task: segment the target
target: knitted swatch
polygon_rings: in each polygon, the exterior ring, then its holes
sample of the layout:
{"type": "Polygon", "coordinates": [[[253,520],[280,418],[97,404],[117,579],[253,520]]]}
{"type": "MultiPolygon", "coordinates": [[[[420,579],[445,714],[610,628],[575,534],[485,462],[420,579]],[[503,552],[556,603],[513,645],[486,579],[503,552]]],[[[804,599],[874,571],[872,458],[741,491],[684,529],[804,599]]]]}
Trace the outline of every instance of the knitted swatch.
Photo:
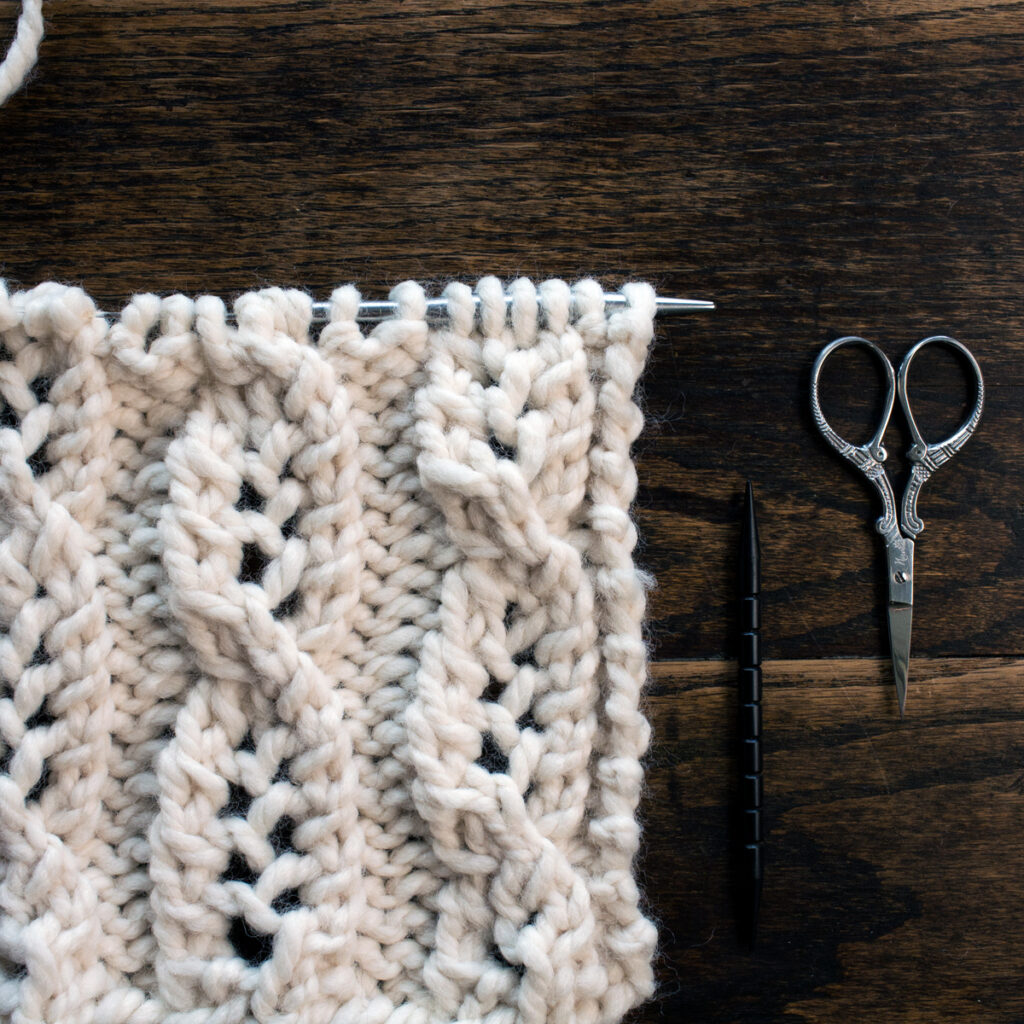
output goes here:
{"type": "Polygon", "coordinates": [[[637,481],[629,450],[642,425],[632,395],[652,334],[655,299],[648,285],[626,285],[627,308],[607,316],[598,284],[514,283],[510,308],[495,278],[477,287],[449,286],[447,318],[428,322],[423,289],[409,282],[392,292],[400,314],[366,332],[355,322],[359,295],[351,286],[333,293],[329,321],[316,336],[308,295],[275,290],[243,295],[231,321],[218,298],[138,296],[110,326],[82,291],[51,284],[0,298],[0,1018],[52,1024],[451,1024],[580,1024],[615,1021],[651,993],[655,927],[641,915],[631,865],[638,846],[637,807],[648,727],[637,705],[647,666],[641,628],[646,593],[631,558],[636,535],[628,514],[637,481]]]}

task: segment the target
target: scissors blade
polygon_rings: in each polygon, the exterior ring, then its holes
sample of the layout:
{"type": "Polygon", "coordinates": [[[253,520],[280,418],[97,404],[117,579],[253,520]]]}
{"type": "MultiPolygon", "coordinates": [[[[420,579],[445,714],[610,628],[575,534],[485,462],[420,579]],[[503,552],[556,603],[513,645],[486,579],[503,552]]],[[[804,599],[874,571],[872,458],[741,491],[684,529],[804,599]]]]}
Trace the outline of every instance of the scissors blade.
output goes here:
{"type": "Polygon", "coordinates": [[[888,609],[888,619],[891,657],[901,719],[904,715],[907,691],[913,607],[908,604],[889,604],[888,609]]]}
{"type": "Polygon", "coordinates": [[[888,536],[886,547],[889,597],[888,606],[888,619],[891,656],[901,719],[904,714],[906,698],[910,648],[913,598],[914,542],[894,531],[888,536]]]}

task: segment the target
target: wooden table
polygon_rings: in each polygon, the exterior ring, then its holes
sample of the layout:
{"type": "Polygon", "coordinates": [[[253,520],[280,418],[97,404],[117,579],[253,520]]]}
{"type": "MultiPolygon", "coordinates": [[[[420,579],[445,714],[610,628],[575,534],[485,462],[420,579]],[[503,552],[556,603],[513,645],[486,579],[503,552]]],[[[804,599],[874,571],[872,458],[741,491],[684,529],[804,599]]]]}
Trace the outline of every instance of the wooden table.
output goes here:
{"type": "MultiPolygon", "coordinates": [[[[81,282],[102,304],[115,305],[137,290],[235,293],[267,282],[305,287],[320,296],[349,279],[375,297],[401,279],[598,275],[610,289],[631,277],[652,280],[663,294],[715,298],[719,312],[661,322],[642,397],[649,423],[639,446],[641,562],[657,575],[650,622],[655,658],[647,706],[654,725],[641,874],[663,937],[660,998],[631,1016],[634,1022],[1019,1022],[1024,1020],[1024,651],[1022,645],[1024,294],[1024,14],[1019,3],[930,0],[809,0],[805,3],[643,0],[343,0],[251,0],[204,5],[108,0],[52,2],[39,71],[0,113],[0,270],[26,286],[50,278],[81,282]],[[815,433],[806,402],[812,356],[830,337],[861,332],[900,354],[917,338],[941,331],[968,343],[986,371],[989,402],[978,436],[923,492],[908,719],[899,721],[888,667],[875,501],[868,487],[815,433]],[[767,873],[760,944],[752,956],[736,944],[727,871],[734,711],[732,586],[742,483],[749,476],[759,496],[765,579],[767,873]]],[[[944,404],[965,399],[955,365],[941,359],[919,379],[923,403],[940,430],[944,404]]],[[[854,425],[853,388],[844,388],[835,407],[854,425]]],[[[894,425],[889,450],[905,451],[907,435],[894,425]]],[[[0,25],[13,25],[15,4],[2,0],[0,25]]]]}

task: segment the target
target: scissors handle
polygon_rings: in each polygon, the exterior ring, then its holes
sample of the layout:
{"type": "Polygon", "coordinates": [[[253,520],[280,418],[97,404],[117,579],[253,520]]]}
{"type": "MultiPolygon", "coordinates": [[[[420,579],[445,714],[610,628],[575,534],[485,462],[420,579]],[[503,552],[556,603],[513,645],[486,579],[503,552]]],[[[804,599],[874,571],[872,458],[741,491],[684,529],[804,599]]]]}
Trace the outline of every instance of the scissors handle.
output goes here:
{"type": "Polygon", "coordinates": [[[984,383],[979,365],[968,348],[954,338],[940,335],[926,338],[914,345],[905,358],[898,373],[897,392],[911,432],[912,445],[906,455],[912,464],[911,477],[904,494],[902,505],[903,533],[915,538],[924,528],[924,524],[917,514],[917,500],[923,485],[937,468],[952,458],[974,433],[980,421],[984,402],[984,383]],[[964,356],[975,374],[977,385],[975,404],[965,420],[951,436],[940,442],[930,445],[921,436],[910,407],[907,382],[910,365],[917,354],[926,346],[933,343],[942,343],[954,348],[964,356]]]}
{"type": "Polygon", "coordinates": [[[890,543],[900,537],[895,496],[883,464],[888,455],[882,443],[894,405],[896,393],[896,374],[889,360],[878,346],[866,339],[855,336],[846,336],[831,342],[821,350],[812,369],[811,384],[811,404],[813,417],[819,430],[828,442],[845,458],[856,466],[877,489],[883,504],[883,514],[876,522],[876,529],[890,543]],[[888,384],[883,414],[876,432],[867,443],[859,446],[846,441],[828,424],[821,408],[819,390],[819,380],[821,371],[830,356],[839,348],[851,344],[861,345],[868,348],[877,356],[885,370],[888,384]]]}

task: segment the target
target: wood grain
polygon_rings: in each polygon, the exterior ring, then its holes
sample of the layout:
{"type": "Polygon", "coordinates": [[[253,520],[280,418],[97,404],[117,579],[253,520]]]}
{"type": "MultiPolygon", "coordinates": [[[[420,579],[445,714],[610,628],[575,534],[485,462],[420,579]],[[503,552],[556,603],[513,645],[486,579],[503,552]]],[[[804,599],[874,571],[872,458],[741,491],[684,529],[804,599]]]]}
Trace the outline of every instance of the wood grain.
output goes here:
{"type": "Polygon", "coordinates": [[[1024,850],[1018,838],[1024,819],[1024,660],[942,658],[913,661],[907,719],[900,722],[886,661],[861,659],[771,661],[764,666],[766,873],[758,948],[752,955],[737,943],[731,900],[729,840],[734,773],[735,664],[727,662],[681,662],[656,665],[647,705],[655,727],[645,804],[646,851],[641,868],[656,902],[663,938],[662,1001],[637,1014],[636,1021],[689,1020],[708,1022],[796,1020],[825,1024],[891,1019],[926,1024],[966,1021],[1019,1021],[1024,1015],[1018,942],[1024,850]],[[679,895],[670,902],[659,897],[667,889],[679,895]]]}
{"type": "MultiPolygon", "coordinates": [[[[764,642],[771,657],[873,656],[887,650],[884,543],[873,527],[882,507],[872,485],[825,443],[810,420],[809,369],[826,338],[807,335],[756,358],[733,353],[730,340],[656,348],[644,388],[649,425],[637,448],[641,484],[637,512],[643,538],[639,557],[659,581],[651,599],[652,637],[659,657],[714,657],[735,650],[732,607],[743,480],[751,478],[757,498],[764,564],[764,642]],[[678,365],[684,351],[690,372],[678,365]]],[[[971,342],[987,379],[986,407],[978,432],[954,459],[940,468],[923,489],[918,508],[926,526],[916,545],[914,653],[933,655],[1011,655],[1021,652],[1024,610],[1016,596],[1024,569],[1024,507],[1016,481],[1024,456],[1022,388],[1001,383],[1013,370],[981,341],[971,342]]],[[[911,380],[912,397],[924,412],[922,426],[928,439],[938,441],[955,430],[966,390],[960,369],[926,353],[911,380]]],[[[886,437],[891,477],[900,496],[909,474],[905,456],[911,440],[897,408],[886,437]]],[[[897,364],[913,342],[934,328],[892,340],[887,332],[864,332],[883,345],[897,364]]],[[[837,387],[828,393],[836,422],[855,424],[850,389],[837,387]]],[[[844,436],[861,443],[873,433],[864,418],[844,436]]],[[[865,366],[867,383],[874,385],[873,367],[865,366]]]]}
{"type": "MultiPolygon", "coordinates": [[[[0,110],[0,273],[18,285],[54,278],[82,284],[107,308],[140,291],[232,294],[266,284],[301,286],[320,296],[350,279],[376,298],[398,281],[596,275],[608,288],[641,277],[668,294],[715,298],[716,314],[661,322],[641,394],[648,426],[638,445],[640,561],[655,574],[649,639],[658,660],[648,704],[657,739],[650,758],[644,877],[664,934],[663,995],[633,1021],[1022,1022],[1021,845],[1024,522],[1024,160],[1024,6],[1017,0],[394,0],[226,0],[200,5],[157,0],[66,0],[49,4],[40,66],[28,86],[0,110]],[[986,373],[987,407],[977,437],[924,488],[908,715],[900,724],[887,674],[877,502],[868,486],[817,436],[807,407],[810,364],[824,342],[850,332],[881,342],[895,361],[921,336],[948,332],[972,347],[986,373]],[[728,880],[733,625],[732,594],[741,484],[750,477],[759,500],[765,579],[763,635],[773,677],[765,698],[770,844],[762,946],[752,958],[734,948],[728,880]]],[[[966,397],[957,367],[939,357],[912,379],[929,429],[949,428],[966,397]]],[[[828,415],[860,438],[876,405],[854,381],[875,372],[852,356],[830,380],[828,415]]],[[[907,434],[895,417],[887,440],[896,479],[905,479],[907,434]]],[[[14,25],[17,3],[0,0],[0,25],[14,25]]]]}

